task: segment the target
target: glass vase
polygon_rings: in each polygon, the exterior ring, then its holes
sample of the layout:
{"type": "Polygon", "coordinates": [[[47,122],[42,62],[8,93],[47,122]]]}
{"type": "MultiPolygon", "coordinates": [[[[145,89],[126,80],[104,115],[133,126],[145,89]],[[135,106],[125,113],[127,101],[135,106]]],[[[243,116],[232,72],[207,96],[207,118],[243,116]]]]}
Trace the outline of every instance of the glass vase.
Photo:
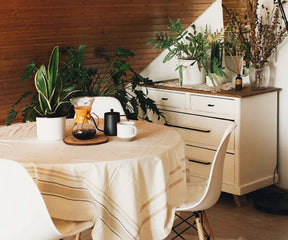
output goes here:
{"type": "Polygon", "coordinates": [[[249,69],[249,75],[251,87],[254,89],[261,89],[269,87],[270,79],[270,68],[269,63],[264,63],[266,64],[255,64],[257,65],[252,64],[249,69]]]}

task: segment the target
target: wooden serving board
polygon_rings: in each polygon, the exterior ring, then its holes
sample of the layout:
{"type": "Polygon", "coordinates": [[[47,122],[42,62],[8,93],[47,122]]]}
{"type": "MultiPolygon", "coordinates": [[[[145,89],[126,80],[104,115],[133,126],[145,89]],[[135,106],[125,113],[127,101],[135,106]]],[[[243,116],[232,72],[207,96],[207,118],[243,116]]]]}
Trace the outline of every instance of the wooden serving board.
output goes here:
{"type": "Polygon", "coordinates": [[[107,137],[103,135],[96,135],[93,139],[85,140],[80,140],[76,138],[72,135],[68,136],[63,139],[63,142],[69,145],[94,145],[104,143],[108,141],[108,137],[107,137]]]}

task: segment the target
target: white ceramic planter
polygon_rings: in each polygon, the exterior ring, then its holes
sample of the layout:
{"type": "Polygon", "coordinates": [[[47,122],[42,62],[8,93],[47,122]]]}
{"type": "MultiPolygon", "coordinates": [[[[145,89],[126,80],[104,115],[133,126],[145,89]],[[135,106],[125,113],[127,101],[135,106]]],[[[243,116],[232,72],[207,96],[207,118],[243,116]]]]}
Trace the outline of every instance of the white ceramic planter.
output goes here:
{"type": "Polygon", "coordinates": [[[193,63],[195,64],[191,66],[191,64],[195,61],[193,60],[186,60],[178,59],[178,64],[183,66],[183,80],[182,85],[185,86],[189,86],[197,84],[200,84],[205,82],[205,72],[203,68],[202,68],[200,72],[197,63],[193,63]]]}
{"type": "Polygon", "coordinates": [[[51,118],[39,117],[37,119],[36,117],[37,129],[37,138],[40,140],[44,140],[55,141],[64,139],[66,130],[66,117],[51,118]]]}

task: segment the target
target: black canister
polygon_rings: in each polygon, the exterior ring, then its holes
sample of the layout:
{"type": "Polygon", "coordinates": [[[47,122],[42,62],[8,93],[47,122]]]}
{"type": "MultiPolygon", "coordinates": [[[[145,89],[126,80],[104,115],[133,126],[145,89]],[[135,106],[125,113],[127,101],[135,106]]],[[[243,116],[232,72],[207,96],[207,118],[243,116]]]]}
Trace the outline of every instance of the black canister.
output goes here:
{"type": "Polygon", "coordinates": [[[117,123],[120,122],[120,113],[118,112],[114,112],[112,108],[111,111],[104,114],[104,134],[107,136],[117,136],[117,123]]]}

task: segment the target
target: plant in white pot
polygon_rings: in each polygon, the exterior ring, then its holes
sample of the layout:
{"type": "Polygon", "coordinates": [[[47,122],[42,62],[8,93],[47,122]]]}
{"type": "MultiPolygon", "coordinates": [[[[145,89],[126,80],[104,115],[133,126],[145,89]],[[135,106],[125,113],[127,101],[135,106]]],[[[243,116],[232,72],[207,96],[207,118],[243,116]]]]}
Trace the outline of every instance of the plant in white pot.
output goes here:
{"type": "Polygon", "coordinates": [[[225,68],[223,65],[224,40],[224,36],[223,31],[212,33],[208,33],[207,28],[205,31],[205,35],[208,42],[210,48],[209,51],[210,57],[207,61],[206,64],[203,65],[205,69],[206,73],[206,84],[211,87],[216,87],[225,83],[228,77],[226,73],[225,72],[225,68]]]}
{"type": "MultiPolygon", "coordinates": [[[[36,91],[34,96],[29,104],[25,106],[25,108],[21,110],[23,118],[23,123],[27,120],[34,121],[36,117],[37,127],[37,137],[41,140],[60,140],[65,137],[66,125],[65,126],[67,112],[71,106],[70,99],[74,94],[80,91],[74,90],[73,86],[64,86],[61,78],[59,74],[59,48],[57,45],[53,50],[51,54],[48,66],[46,72],[46,68],[43,64],[38,69],[32,60],[28,66],[22,77],[23,81],[35,72],[34,81],[36,91]]],[[[12,123],[18,112],[13,109],[20,101],[33,92],[29,91],[23,94],[19,100],[13,105],[11,107],[6,124],[8,125],[12,123]]]]}
{"type": "Polygon", "coordinates": [[[179,59],[179,64],[175,70],[179,70],[179,75],[180,85],[192,85],[202,83],[205,81],[205,74],[203,66],[209,57],[206,50],[210,49],[203,33],[197,31],[195,25],[191,25],[191,30],[189,31],[184,29],[182,25],[180,20],[175,21],[169,18],[170,24],[167,28],[169,32],[167,33],[160,32],[154,34],[153,39],[149,40],[148,44],[152,44],[154,49],[163,50],[167,48],[168,52],[163,60],[164,63],[170,60],[175,57],[179,59]]]}
{"type": "Polygon", "coordinates": [[[69,97],[73,92],[65,93],[63,95],[62,88],[62,84],[61,80],[58,75],[59,61],[59,49],[57,45],[53,50],[48,64],[47,73],[44,65],[40,66],[35,75],[34,80],[35,86],[38,93],[38,97],[39,105],[36,105],[34,108],[38,115],[36,119],[37,125],[37,135],[38,139],[43,140],[60,140],[65,137],[66,125],[66,114],[64,110],[69,102],[69,97]]]}

